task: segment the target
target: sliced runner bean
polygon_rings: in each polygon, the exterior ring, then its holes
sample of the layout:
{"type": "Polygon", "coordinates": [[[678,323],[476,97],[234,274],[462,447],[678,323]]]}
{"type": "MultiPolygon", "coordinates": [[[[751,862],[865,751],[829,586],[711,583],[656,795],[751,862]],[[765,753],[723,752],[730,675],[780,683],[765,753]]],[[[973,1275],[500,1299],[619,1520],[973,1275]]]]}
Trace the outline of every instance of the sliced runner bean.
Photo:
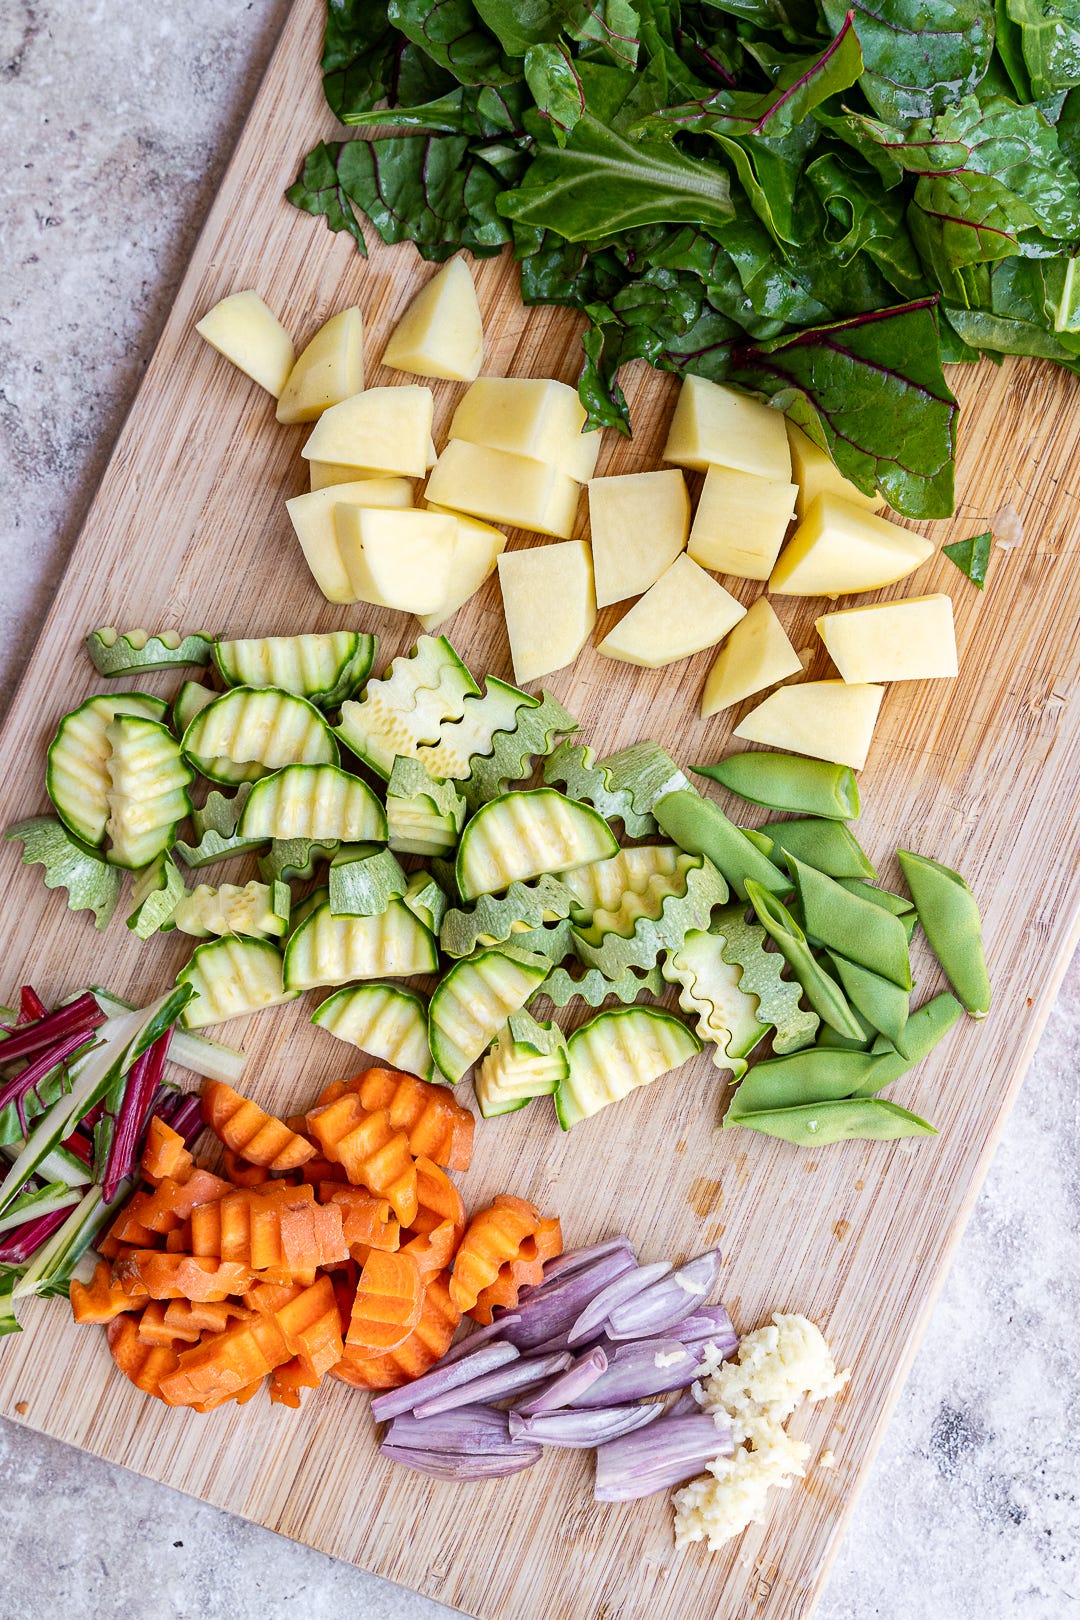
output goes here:
{"type": "Polygon", "coordinates": [[[972,891],[959,873],[929,858],[898,849],[898,857],[925,932],[933,951],[959,998],[971,1016],[982,1019],[991,1005],[991,989],[984,950],[979,912],[972,891]]]}
{"type": "MultiPolygon", "coordinates": [[[[911,900],[869,883],[846,877],[838,877],[837,880],[845,890],[902,918],[914,909],[911,900]]],[[[793,851],[800,858],[798,851],[793,851]]]]}
{"type": "Polygon", "coordinates": [[[747,883],[748,896],[759,919],[798,979],[810,1004],[822,1019],[841,1034],[860,1041],[864,1038],[862,1025],[855,1017],[840,987],[816,960],[803,932],[785,905],[775,896],[750,879],[747,883]]]}
{"type": "Polygon", "coordinates": [[[878,1060],[869,1053],[827,1049],[818,1047],[755,1064],[740,1084],[730,1105],[729,1115],[740,1120],[743,1115],[845,1099],[854,1095],[871,1082],[878,1060]]]}
{"type": "Polygon", "coordinates": [[[878,1065],[858,1095],[873,1095],[891,1084],[915,1064],[925,1058],[960,1017],[963,1009],[955,997],[946,992],[934,998],[909,1015],[905,1031],[906,1057],[892,1049],[886,1038],[880,1035],[870,1050],[878,1065]]]}
{"type": "Polygon", "coordinates": [[[906,1055],[905,1033],[909,1014],[909,993],[891,981],[831,951],[829,957],[847,997],[857,1014],[888,1039],[894,1049],[902,1055],[906,1055]]]}
{"type": "Polygon", "coordinates": [[[740,828],[730,821],[715,802],[702,797],[692,790],[681,790],[662,796],[651,809],[660,829],[686,853],[707,855],[742,900],[748,899],[746,882],[751,879],[771,893],[781,895],[791,892],[792,880],[761,852],[740,828]]]}
{"type": "Polygon", "coordinates": [[[889,912],[853,894],[828,876],[791,857],[790,862],[798,891],[805,932],[848,960],[884,977],[906,990],[911,990],[910,965],[906,935],[902,923],[889,912]]]}
{"type": "Polygon", "coordinates": [[[781,823],[767,823],[756,831],[755,844],[761,838],[768,843],[763,852],[775,862],[781,853],[789,854],[835,879],[873,878],[877,873],[849,828],[843,822],[821,818],[805,818],[781,823]]]}
{"type": "Polygon", "coordinates": [[[712,765],[693,767],[696,773],[709,777],[744,799],[771,809],[837,820],[858,818],[860,807],[859,791],[854,772],[847,766],[776,752],[746,751],[728,756],[712,765]]]}
{"type": "Polygon", "coordinates": [[[806,1147],[815,1147],[852,1139],[891,1140],[914,1135],[937,1135],[935,1128],[926,1121],[896,1105],[875,1097],[854,1097],[847,1100],[734,1116],[730,1110],[724,1120],[724,1127],[745,1127],[806,1147]]]}

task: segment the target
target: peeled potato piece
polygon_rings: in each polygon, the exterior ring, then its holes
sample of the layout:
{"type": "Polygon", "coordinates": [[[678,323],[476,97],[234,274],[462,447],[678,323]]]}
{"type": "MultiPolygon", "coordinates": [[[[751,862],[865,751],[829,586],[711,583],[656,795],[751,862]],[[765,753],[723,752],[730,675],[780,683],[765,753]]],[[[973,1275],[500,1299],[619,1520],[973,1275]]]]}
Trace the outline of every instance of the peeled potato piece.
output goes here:
{"type": "Polygon", "coordinates": [[[579,485],[550,464],[458,439],[451,439],[429,475],[425,496],[430,503],[486,520],[566,539],[573,533],[579,497],[579,485]]]}
{"type": "Polygon", "coordinates": [[[573,661],[593,630],[596,614],[591,555],[586,541],[578,540],[503,553],[498,560],[499,578],[516,682],[531,681],[573,661]]]}
{"type": "Polygon", "coordinates": [[[294,363],[293,341],[280,322],[256,292],[247,290],[232,294],[219,302],[196,324],[196,330],[207,342],[276,398],[282,393],[294,363]]]}
{"type": "Polygon", "coordinates": [[[720,466],[709,467],[689,536],[688,553],[698,564],[716,572],[749,579],[767,580],[775,563],[794,512],[797,489],[794,484],[720,466]]]}
{"type": "Polygon", "coordinates": [[[800,753],[860,770],[865,763],[885,688],[879,685],[849,684],[842,681],[815,681],[783,686],[768,696],[734,730],[734,736],[779,750],[800,753]]]}
{"type": "Polygon", "coordinates": [[[383,476],[422,477],[426,470],[433,418],[433,397],[430,389],[420,385],[403,385],[398,387],[376,388],[361,392],[324,411],[301,451],[305,459],[363,468],[383,476]]]}
{"type": "Polygon", "coordinates": [[[699,377],[684,377],[661,459],[704,472],[711,464],[732,468],[787,483],[791,478],[791,464],[784,415],[755,399],[699,377]]]}
{"type": "Polygon", "coordinates": [[[364,386],[363,337],[362,313],[357,306],[340,311],[322,326],[296,360],[279,399],[276,415],[279,422],[288,424],[314,421],[328,408],[362,391],[364,386]]]}
{"type": "Polygon", "coordinates": [[[721,648],[708,675],[702,696],[701,715],[706,718],[770,686],[802,672],[802,663],[766,597],[761,597],[750,606],[745,616],[733,629],[721,648]]]}
{"type": "Polygon", "coordinates": [[[457,525],[457,542],[454,551],[447,594],[436,609],[420,616],[424,631],[429,633],[454,613],[477,591],[496,568],[498,559],[506,545],[506,535],[501,531],[474,518],[452,513],[457,525]]]}
{"type": "Polygon", "coordinates": [[[874,682],[955,677],[959,673],[951,600],[947,594],[934,595],[841,610],[818,618],[815,626],[844,682],[874,682]]]}
{"type": "Polygon", "coordinates": [[[458,525],[452,516],[420,510],[383,510],[352,504],[339,504],[334,515],[340,553],[356,600],[417,614],[432,612],[448,593],[458,525]]]}
{"type": "Polygon", "coordinates": [[[686,555],[681,555],[599,644],[598,651],[607,657],[654,669],[690,656],[720,641],[745,615],[747,609],[686,555]]]}
{"type": "Polygon", "coordinates": [[[320,590],[329,601],[348,604],[356,600],[347,569],[341,555],[334,518],[337,504],[351,502],[362,506],[406,509],[412,506],[412,485],[405,479],[373,479],[333,485],[287,500],[286,507],[305,558],[320,590]]]}
{"type": "Polygon", "coordinates": [[[825,492],[815,499],[779,558],[768,583],[771,593],[802,596],[837,595],[874,590],[897,581],[915,570],[933,554],[934,545],[921,536],[870,513],[837,496],[825,492]]]}
{"type": "Polygon", "coordinates": [[[683,474],[677,468],[594,479],[588,485],[591,538],[598,608],[644,593],[686,547],[690,516],[689,496],[683,474]]]}
{"type": "Polygon", "coordinates": [[[841,473],[830,455],[822,449],[788,417],[787,428],[792,465],[792,476],[799,489],[796,504],[796,516],[801,521],[813,500],[821,493],[831,493],[869,511],[879,511],[886,503],[879,494],[867,495],[841,473]]]}
{"type": "Polygon", "coordinates": [[[385,366],[415,375],[470,383],[478,376],[483,358],[483,327],[473,279],[463,256],[452,258],[416,295],[392,333],[382,358],[385,366]]]}
{"type": "Polygon", "coordinates": [[[602,437],[601,431],[582,432],[587,415],[575,388],[551,379],[484,377],[475,382],[456,406],[449,437],[549,463],[580,483],[593,477],[602,437]]]}

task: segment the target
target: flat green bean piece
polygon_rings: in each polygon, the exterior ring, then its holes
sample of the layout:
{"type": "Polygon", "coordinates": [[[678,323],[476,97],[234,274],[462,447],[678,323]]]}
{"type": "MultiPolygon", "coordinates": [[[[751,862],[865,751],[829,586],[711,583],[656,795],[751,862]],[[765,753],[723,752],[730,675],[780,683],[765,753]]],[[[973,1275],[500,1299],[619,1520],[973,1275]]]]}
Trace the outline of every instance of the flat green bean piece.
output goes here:
{"type": "Polygon", "coordinates": [[[886,1038],[880,1035],[870,1051],[877,1061],[877,1067],[859,1092],[860,1096],[873,1095],[890,1085],[918,1062],[924,1059],[961,1016],[962,1007],[955,997],[946,992],[933,998],[910,1014],[905,1031],[906,1057],[892,1049],[886,1038]]]}
{"type": "Polygon", "coordinates": [[[763,851],[775,862],[780,854],[789,854],[827,875],[837,879],[874,878],[875,870],[851,831],[843,822],[821,818],[804,818],[780,823],[767,823],[757,830],[758,837],[767,839],[770,846],[763,851]]]}
{"type": "Polygon", "coordinates": [[[853,894],[829,877],[791,856],[790,862],[799,895],[805,932],[845,957],[909,991],[912,985],[907,940],[903,924],[889,912],[853,894]]]}
{"type": "Polygon", "coordinates": [[[857,1051],[831,1050],[818,1047],[755,1064],[739,1085],[728,1111],[736,1119],[744,1115],[844,1099],[857,1094],[870,1080],[878,1062],[871,1054],[857,1051]]]}
{"type": "Polygon", "coordinates": [[[822,1019],[839,1033],[861,1041],[863,1037],[862,1025],[855,1017],[840,987],[817,962],[802,931],[791,914],[778,898],[750,879],[747,883],[748,896],[762,925],[770,936],[798,979],[809,1002],[822,1019]]]}
{"type": "Polygon", "coordinates": [[[823,1026],[815,1044],[820,1049],[851,1051],[868,1051],[879,1033],[870,1029],[863,1040],[857,1040],[840,1034],[829,1026],[823,1026]]]}
{"type": "Polygon", "coordinates": [[[894,1049],[902,1055],[906,1055],[905,1032],[909,1014],[909,993],[891,981],[831,951],[829,957],[847,997],[857,1014],[888,1039],[894,1049]]]}
{"type": "Polygon", "coordinates": [[[858,817],[860,808],[859,791],[855,775],[850,767],[783,753],[746,751],[727,756],[714,764],[692,768],[696,773],[709,777],[740,797],[770,809],[837,820],[850,820],[858,817]]]}
{"type": "Polygon", "coordinates": [[[898,857],[929,943],[942,968],[968,1013],[975,1018],[985,1017],[991,1005],[991,989],[984,950],[979,912],[972,891],[959,873],[929,858],[904,850],[897,850],[898,857]]]}
{"type": "Polygon", "coordinates": [[[792,889],[791,879],[760,852],[742,830],[729,820],[717,804],[691,790],[680,790],[664,796],[653,805],[652,813],[660,828],[687,854],[705,854],[719,870],[741,900],[747,900],[746,880],[752,879],[772,894],[788,894],[792,889]]]}
{"type": "MultiPolygon", "coordinates": [[[[837,877],[837,881],[849,892],[898,916],[903,917],[914,909],[910,899],[869,883],[846,877],[837,877]]],[[[798,851],[793,851],[798,857],[798,851]]]]}
{"type": "Polygon", "coordinates": [[[730,1109],[723,1122],[724,1127],[746,1127],[800,1146],[815,1147],[851,1139],[889,1140],[918,1135],[937,1135],[935,1128],[926,1121],[892,1103],[873,1097],[854,1097],[844,1100],[750,1114],[733,1117],[730,1109]]]}

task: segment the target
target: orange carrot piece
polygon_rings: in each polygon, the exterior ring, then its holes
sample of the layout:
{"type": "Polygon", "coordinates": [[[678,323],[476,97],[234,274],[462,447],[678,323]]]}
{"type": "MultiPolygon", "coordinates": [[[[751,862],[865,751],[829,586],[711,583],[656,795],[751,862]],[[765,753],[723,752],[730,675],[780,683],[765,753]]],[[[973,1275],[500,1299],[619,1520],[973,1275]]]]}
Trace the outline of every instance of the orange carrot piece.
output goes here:
{"type": "Polygon", "coordinates": [[[420,1320],[424,1291],[418,1264],[412,1255],[373,1250],[362,1270],[352,1309],[346,1337],[349,1345],[359,1348],[368,1355],[394,1350],[406,1339],[420,1320]]]}
{"type": "MultiPolygon", "coordinates": [[[[152,1210],[152,1200],[155,1195],[144,1191],[136,1191],[110,1226],[108,1237],[113,1242],[144,1247],[153,1247],[160,1231],[167,1230],[165,1226],[159,1227],[157,1231],[146,1223],[143,1217],[148,1210],[152,1210]]],[[[177,1228],[183,1223],[177,1216],[172,1224],[177,1228]]]]}
{"type": "Polygon", "coordinates": [[[520,1289],[526,1286],[535,1286],[542,1281],[544,1264],[562,1252],[561,1226],[557,1217],[541,1221],[535,1234],[523,1240],[517,1258],[503,1263],[495,1280],[478,1295],[477,1302],[469,1314],[478,1322],[485,1325],[490,1324],[494,1307],[512,1308],[517,1305],[520,1289]]]}
{"type": "Polygon", "coordinates": [[[165,1400],[178,1405],[215,1402],[224,1397],[234,1396],[291,1358],[279,1326],[273,1316],[260,1316],[251,1322],[237,1325],[220,1334],[205,1337],[200,1344],[180,1353],[175,1370],[161,1381],[161,1393],[165,1400]]]}
{"type": "Polygon", "coordinates": [[[183,1138],[156,1114],[151,1117],[140,1168],[144,1179],[155,1187],[166,1177],[179,1183],[187,1179],[193,1168],[193,1156],[185,1147],[183,1138]]]}
{"type": "Polygon", "coordinates": [[[234,1394],[224,1394],[212,1400],[192,1403],[191,1409],[201,1414],[205,1414],[229,1402],[234,1402],[238,1405],[245,1404],[257,1395],[265,1380],[260,1378],[253,1381],[234,1394]]]}
{"type": "Polygon", "coordinates": [[[357,1388],[376,1389],[397,1387],[425,1374],[438,1362],[450,1347],[462,1317],[449,1295],[449,1273],[442,1273],[432,1279],[425,1290],[420,1319],[409,1337],[392,1352],[367,1358],[347,1344],[341,1361],[331,1370],[332,1376],[357,1388]]]}
{"type": "MultiPolygon", "coordinates": [[[[227,1181],[203,1169],[194,1169],[182,1184],[165,1177],[137,1212],[137,1219],[155,1232],[164,1234],[177,1227],[190,1217],[195,1209],[218,1200],[231,1190],[227,1181]]],[[[139,1195],[131,1201],[134,1206],[139,1195]]]]}
{"type": "Polygon", "coordinates": [[[350,1183],[365,1187],[374,1194],[388,1199],[400,1224],[407,1227],[416,1214],[418,1205],[416,1169],[405,1133],[392,1130],[386,1110],[366,1111],[356,1094],[349,1092],[307,1115],[309,1129],[327,1158],[341,1165],[350,1183]]]}
{"type": "Polygon", "coordinates": [[[229,1324],[230,1318],[243,1321],[253,1319],[255,1312],[244,1305],[239,1305],[232,1301],[194,1303],[183,1299],[165,1302],[164,1322],[171,1330],[175,1338],[197,1342],[203,1332],[216,1333],[223,1332],[229,1324]]]}
{"type": "Polygon", "coordinates": [[[415,1259],[420,1270],[422,1280],[427,1283],[430,1278],[448,1268],[455,1254],[459,1235],[452,1221],[446,1220],[427,1233],[417,1234],[404,1245],[401,1252],[411,1254],[415,1259]]]}
{"type": "Polygon", "coordinates": [[[204,1088],[202,1100],[203,1118],[225,1146],[252,1164],[275,1170],[292,1170],[315,1156],[315,1148],[282,1121],[239,1094],[223,1082],[211,1081],[204,1088]]]}
{"type": "Polygon", "coordinates": [[[386,1109],[392,1129],[405,1131],[413,1156],[423,1156],[448,1169],[467,1170],[471,1161],[475,1124],[474,1114],[457,1103],[449,1087],[432,1084],[409,1074],[374,1068],[362,1073],[346,1084],[355,1090],[367,1110],[386,1109]]]}
{"type": "Polygon", "coordinates": [[[470,1221],[456,1255],[450,1290],[455,1303],[463,1312],[471,1313],[482,1290],[494,1283],[502,1263],[518,1258],[523,1240],[535,1234],[541,1219],[539,1210],[533,1204],[510,1195],[499,1194],[491,1206],[477,1213],[470,1221]]]}
{"type": "Polygon", "coordinates": [[[324,1181],[334,1181],[340,1176],[341,1166],[324,1157],[316,1157],[305,1164],[298,1173],[303,1181],[317,1187],[324,1181]]]}
{"type": "MultiPolygon", "coordinates": [[[[141,1343],[153,1346],[159,1346],[172,1349],[177,1338],[165,1321],[165,1305],[163,1301],[151,1300],[144,1308],[139,1318],[138,1337],[141,1343]]],[[[183,1335],[187,1342],[195,1342],[187,1335],[183,1335]]]]}
{"type": "Polygon", "coordinates": [[[354,1246],[361,1245],[390,1252],[396,1251],[400,1245],[400,1225],[392,1216],[389,1201],[374,1195],[361,1188],[326,1180],[319,1184],[320,1203],[338,1205],[342,1211],[344,1241],[351,1251],[354,1246]]]}
{"type": "Polygon", "coordinates": [[[263,1166],[250,1163],[227,1147],[223,1150],[222,1161],[226,1177],[236,1187],[254,1187],[262,1185],[269,1180],[270,1172],[263,1166]]]}
{"type": "Polygon", "coordinates": [[[113,1282],[111,1268],[105,1260],[100,1260],[96,1265],[90,1285],[85,1285],[76,1279],[71,1282],[69,1290],[74,1322],[82,1324],[107,1324],[123,1313],[139,1309],[139,1305],[117,1284],[113,1282]]]}
{"type": "Polygon", "coordinates": [[[341,1322],[331,1279],[323,1275],[311,1286],[283,1305],[274,1313],[289,1348],[316,1382],[340,1360],[343,1353],[341,1322]]]}
{"type": "Polygon", "coordinates": [[[456,1249],[464,1233],[467,1222],[465,1206],[459,1191],[443,1169],[422,1155],[416,1161],[418,1184],[418,1211],[411,1224],[412,1233],[427,1233],[446,1220],[452,1221],[456,1232],[456,1249]]]}
{"type": "Polygon", "coordinates": [[[106,1332],[110,1351],[115,1365],[144,1393],[163,1399],[162,1382],[176,1371],[178,1360],[176,1351],[168,1347],[147,1345],[139,1339],[139,1319],[131,1315],[123,1315],[108,1324],[106,1332]]]}
{"type": "Polygon", "coordinates": [[[135,1250],[113,1263],[114,1278],[133,1298],[186,1299],[198,1302],[223,1301],[230,1295],[244,1293],[253,1280],[251,1270],[240,1264],[209,1257],[165,1253],[152,1250],[135,1250]]]}
{"type": "Polygon", "coordinates": [[[318,1387],[321,1380],[306,1369],[298,1356],[274,1369],[270,1376],[269,1392],[271,1403],[283,1404],[295,1409],[299,1408],[301,1404],[300,1390],[318,1387]]]}
{"type": "Polygon", "coordinates": [[[166,1235],[164,1245],[165,1252],[174,1253],[192,1253],[191,1240],[192,1236],[191,1221],[187,1220],[180,1226],[166,1235]]]}
{"type": "Polygon", "coordinates": [[[192,1247],[196,1254],[237,1261],[264,1275],[272,1271],[312,1281],[319,1265],[346,1260],[350,1254],[343,1236],[342,1208],[316,1204],[312,1187],[305,1185],[297,1187],[275,1182],[265,1187],[234,1191],[214,1205],[198,1208],[192,1215],[192,1247]]]}

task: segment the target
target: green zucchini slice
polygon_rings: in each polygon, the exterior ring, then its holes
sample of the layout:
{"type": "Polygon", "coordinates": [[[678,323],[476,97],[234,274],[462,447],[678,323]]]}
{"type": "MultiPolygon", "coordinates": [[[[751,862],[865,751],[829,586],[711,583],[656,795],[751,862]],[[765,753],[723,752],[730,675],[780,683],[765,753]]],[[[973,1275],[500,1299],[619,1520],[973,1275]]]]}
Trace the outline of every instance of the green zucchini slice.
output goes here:
{"type": "Polygon", "coordinates": [[[434,938],[402,900],[391,900],[383,912],[372,916],[334,916],[327,899],[313,910],[290,935],[285,952],[284,984],[297,992],[322,985],[340,985],[352,980],[386,977],[405,977],[437,971],[437,953],[434,938]]]}
{"type": "Polygon", "coordinates": [[[433,935],[437,939],[448,904],[446,894],[436,879],[426,869],[418,869],[409,876],[408,885],[403,900],[413,913],[433,935]]]}
{"type": "Polygon", "coordinates": [[[423,637],[419,638],[411,656],[395,658],[383,680],[368,680],[361,701],[344,701],[336,735],[356,755],[387,779],[397,755],[416,756],[421,747],[439,742],[444,722],[461,720],[466,697],[480,694],[477,684],[446,638],[423,637]]]}
{"type": "Polygon", "coordinates": [[[110,786],[107,765],[110,749],[105,729],[118,714],[136,715],[163,722],[169,713],[166,701],[139,692],[96,695],[62,718],[47,753],[46,789],[59,817],[77,839],[95,848],[105,840],[105,825],[109,813],[107,794],[110,786]]]}
{"type": "Polygon", "coordinates": [[[197,946],[189,961],[178,973],[176,983],[191,985],[196,994],[182,1013],[181,1022],[185,1028],[195,1029],[222,1022],[294,999],[299,992],[284,987],[281,952],[271,942],[225,935],[197,946]]]}
{"type": "Polygon", "coordinates": [[[174,849],[189,868],[199,868],[236,855],[258,851],[266,840],[244,838],[237,833],[236,828],[252,784],[242,784],[231,797],[212,790],[202,806],[194,810],[192,818],[198,843],[195,847],[179,840],[174,849]]]}
{"type": "Polygon", "coordinates": [[[331,860],[328,882],[330,910],[335,915],[370,916],[384,911],[391,900],[403,897],[408,890],[409,880],[393,852],[372,844],[358,844],[340,848],[331,860]]]}
{"type": "Polygon", "coordinates": [[[172,705],[171,722],[176,733],[181,737],[196,715],[222,694],[194,680],[188,680],[182,684],[172,705]]]}
{"type": "Polygon", "coordinates": [[[277,688],[235,687],[222,694],[196,715],[183,734],[182,748],[190,763],[209,779],[229,785],[247,781],[253,782],[290,764],[339,764],[337,741],[322,714],[304,698],[277,688]]]}
{"type": "Polygon", "coordinates": [[[530,881],[546,873],[556,875],[588,863],[614,856],[619,848],[613,833],[601,816],[589,806],[580,804],[551,788],[509,792],[483,805],[465,826],[459,845],[456,866],[458,888],[463,900],[475,900],[480,894],[502,892],[515,880],[530,881]]]}
{"type": "Polygon", "coordinates": [[[766,949],[767,934],[760,924],[747,922],[744,906],[732,903],[715,914],[709,930],[718,940],[723,961],[740,969],[739,988],[743,993],[757,997],[757,1018],[774,1027],[773,1050],[776,1055],[784,1055],[812,1044],[820,1025],[817,1013],[801,1005],[802,988],[796,979],[783,978],[784,959],[778,952],[766,949]]]}
{"type": "Polygon", "coordinates": [[[544,764],[544,783],[561,786],[568,797],[591,804],[608,821],[620,819],[629,837],[645,837],[657,833],[657,824],[651,812],[653,803],[668,793],[690,788],[690,782],[668,754],[653,741],[643,741],[597,762],[590,747],[567,739],[562,741],[544,764]]]}
{"type": "Polygon", "coordinates": [[[377,649],[377,637],[352,630],[326,633],[218,641],[214,648],[214,662],[229,687],[276,688],[302,697],[323,709],[333,708],[354,694],[369,675],[377,649]]]}
{"type": "Polygon", "coordinates": [[[415,756],[430,774],[445,779],[460,780],[469,777],[473,758],[490,754],[496,733],[513,729],[519,707],[536,705],[536,700],[514,686],[489,676],[485,682],[484,696],[468,694],[463,700],[461,720],[442,725],[438,741],[420,748],[415,756]]]}
{"type": "Polygon", "coordinates": [[[437,1065],[454,1085],[462,1079],[472,1064],[478,1060],[511,1014],[519,1011],[542,984],[550,967],[548,960],[508,947],[483,949],[452,965],[439,982],[429,1004],[429,1045],[437,1065]]]}
{"type": "Polygon", "coordinates": [[[385,841],[387,834],[386,812],[374,792],[362,779],[330,764],[293,764],[264,777],[252,787],[237,827],[241,837],[287,841],[302,838],[320,842],[333,841],[348,843],[385,841]]]}
{"type": "Polygon", "coordinates": [[[394,761],[387,787],[386,822],[390,847],[398,853],[412,853],[424,856],[442,856],[455,849],[467,814],[466,802],[451,780],[433,778],[417,759],[399,755],[394,761]]]}
{"type": "Polygon", "coordinates": [[[741,988],[742,968],[723,959],[723,939],[710,931],[691,930],[677,949],[665,953],[662,969],[665,980],[680,987],[679,1004],[682,1012],[696,1016],[696,1032],[700,1039],[714,1044],[712,1060],[717,1068],[730,1071],[737,1081],[747,1069],[746,1057],[768,1032],[769,1025],[757,1018],[758,998],[741,988]]]}
{"type": "Polygon", "coordinates": [[[181,753],[180,746],[164,723],[138,716],[118,715],[105,728],[110,751],[106,766],[110,784],[106,796],[109,812],[105,830],[110,842],[106,858],[113,864],[132,870],[145,868],[174,843],[179,824],[192,812],[188,788],[194,776],[181,753]]]}
{"type": "Polygon", "coordinates": [[[574,896],[573,917],[580,926],[589,923],[596,912],[617,910],[625,895],[645,893],[657,878],[671,878],[681,869],[682,853],[674,844],[621,848],[613,857],[584,866],[564,875],[562,881],[574,896]]]}
{"type": "Polygon", "coordinates": [[[490,1118],[522,1108],[534,1097],[552,1094],[569,1076],[569,1060],[566,1039],[558,1025],[551,1022],[539,1024],[526,1010],[512,1015],[496,1036],[493,1044],[474,1075],[474,1090],[483,1118],[490,1118]]]}
{"type": "Polygon", "coordinates": [[[172,928],[173,913],[186,894],[184,881],[170,854],[163,852],[143,870],[134,874],[133,893],[135,908],[127,919],[127,926],[144,941],[160,930],[172,928]]]}
{"type": "Polygon", "coordinates": [[[141,628],[122,633],[110,626],[93,631],[86,639],[87,651],[98,673],[108,678],[147,673],[160,669],[190,666],[204,666],[210,663],[216,639],[212,633],[199,631],[183,636],[179,633],[170,631],[152,634],[141,628]]]}
{"type": "Polygon", "coordinates": [[[610,979],[595,968],[577,973],[571,972],[567,967],[557,966],[549,974],[539,993],[557,1007],[565,1006],[578,998],[595,1009],[608,999],[616,999],[625,1004],[633,1004],[642,993],[660,997],[664,988],[662,976],[659,968],[652,968],[643,973],[633,968],[626,968],[617,979],[610,979]]]}
{"type": "Polygon", "coordinates": [[[23,845],[22,862],[27,865],[40,864],[44,866],[44,884],[51,889],[63,887],[68,893],[68,908],[73,911],[85,909],[93,911],[97,930],[105,929],[119,900],[121,885],[120,871],[106,861],[98,851],[89,848],[73,836],[63,823],[49,816],[39,816],[10,825],[4,834],[5,840],[20,840],[23,845]]]}
{"type": "Polygon", "coordinates": [[[338,840],[315,840],[304,838],[274,841],[267,852],[259,857],[258,864],[259,875],[264,882],[285,881],[305,881],[311,878],[320,864],[332,860],[340,848],[338,840]]]}
{"type": "Polygon", "coordinates": [[[535,758],[550,755],[560,735],[578,730],[578,721],[545,689],[539,698],[529,697],[517,707],[512,727],[495,731],[489,752],[472,757],[469,775],[461,784],[471,810],[504,794],[512,782],[524,780],[532,774],[535,758]]]}
{"type": "Polygon", "coordinates": [[[691,930],[707,930],[713,909],[727,901],[728,889],[725,880],[708,859],[702,856],[681,856],[676,874],[655,876],[642,894],[625,894],[617,911],[597,911],[586,928],[575,927],[575,951],[583,962],[615,980],[628,967],[651,968],[664,950],[676,950],[691,930]]]}
{"type": "Polygon", "coordinates": [[[176,905],[171,920],[177,930],[201,938],[230,934],[258,939],[284,936],[288,929],[291,901],[289,886],[281,882],[266,884],[253,880],[244,885],[225,884],[218,887],[200,884],[176,905]]]}
{"type": "Polygon", "coordinates": [[[555,1106],[560,1125],[565,1130],[681,1065],[702,1050],[700,1040],[678,1019],[661,1009],[637,1006],[612,1009],[601,1013],[573,1032],[568,1041],[569,1077],[555,1089],[555,1106]]]}
{"type": "Polygon", "coordinates": [[[438,1071],[428,1045],[427,1000],[415,991],[399,985],[372,983],[342,988],[324,1001],[312,1017],[313,1023],[378,1060],[432,1083],[440,1083],[444,1078],[438,1071]]]}
{"type": "Polygon", "coordinates": [[[480,945],[495,945],[511,939],[515,933],[540,929],[547,922],[568,918],[573,902],[573,895],[567,884],[556,878],[543,875],[533,884],[512,881],[505,896],[482,895],[470,910],[454,909],[447,912],[440,931],[440,945],[447,955],[462,959],[480,945]]]}

